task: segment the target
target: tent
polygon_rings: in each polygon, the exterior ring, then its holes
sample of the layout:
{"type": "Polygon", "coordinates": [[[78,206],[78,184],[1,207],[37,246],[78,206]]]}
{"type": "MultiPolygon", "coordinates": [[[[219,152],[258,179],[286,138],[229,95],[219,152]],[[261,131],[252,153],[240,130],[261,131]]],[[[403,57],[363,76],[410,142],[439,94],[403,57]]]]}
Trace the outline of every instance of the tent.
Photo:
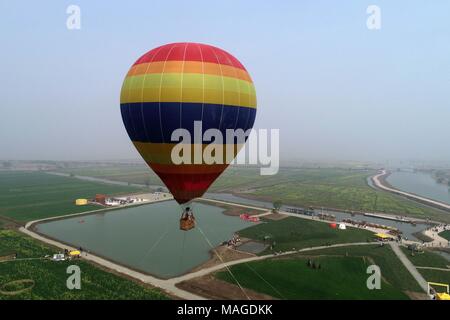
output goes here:
{"type": "Polygon", "coordinates": [[[450,300],[450,296],[449,292],[450,292],[449,288],[449,284],[432,282],[428,282],[427,284],[428,284],[427,292],[430,296],[430,297],[435,299],[436,300],[450,300]],[[435,286],[436,287],[444,287],[446,291],[442,292],[436,292],[435,286]]]}
{"type": "Polygon", "coordinates": [[[346,230],[346,225],[344,223],[340,223],[339,225],[339,229],[342,230],[346,230]]]}
{"type": "Polygon", "coordinates": [[[73,257],[78,256],[82,253],[78,250],[72,250],[74,251],[70,251],[69,254],[69,255],[73,257]]]}
{"type": "Polygon", "coordinates": [[[390,240],[395,238],[391,235],[383,233],[376,233],[375,236],[376,237],[380,240],[390,240]]]}
{"type": "Polygon", "coordinates": [[[65,259],[65,258],[64,254],[60,253],[56,254],[53,254],[52,260],[55,261],[64,261],[65,259]]]}
{"type": "Polygon", "coordinates": [[[444,293],[437,293],[435,296],[437,301],[438,300],[450,300],[450,295],[448,293],[442,292],[444,293]]]}

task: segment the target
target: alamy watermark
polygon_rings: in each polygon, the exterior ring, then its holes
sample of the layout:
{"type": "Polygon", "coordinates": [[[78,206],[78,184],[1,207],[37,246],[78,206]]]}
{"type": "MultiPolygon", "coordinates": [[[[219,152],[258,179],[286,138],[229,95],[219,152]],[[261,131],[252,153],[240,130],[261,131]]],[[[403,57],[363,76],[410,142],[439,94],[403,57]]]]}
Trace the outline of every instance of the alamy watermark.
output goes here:
{"type": "Polygon", "coordinates": [[[369,14],[369,15],[366,21],[366,25],[369,30],[380,30],[381,28],[381,10],[379,6],[375,5],[369,5],[366,10],[366,13],[369,14]]]}
{"type": "Polygon", "coordinates": [[[71,265],[67,267],[66,272],[66,273],[71,275],[66,279],[66,287],[70,290],[75,290],[73,289],[80,290],[81,288],[81,270],[79,266],[75,265],[71,265]]]}
{"type": "Polygon", "coordinates": [[[369,290],[380,289],[381,289],[381,271],[379,266],[375,265],[370,265],[369,267],[368,265],[366,272],[367,274],[371,274],[368,278],[366,282],[367,287],[369,290]]]}
{"type": "Polygon", "coordinates": [[[68,30],[80,30],[81,28],[81,10],[79,6],[77,5],[69,5],[66,10],[66,14],[70,15],[66,18],[66,26],[68,30]]]}
{"type": "Polygon", "coordinates": [[[249,129],[245,131],[242,129],[226,129],[224,138],[222,131],[214,128],[207,129],[203,133],[201,121],[194,121],[194,127],[193,138],[191,132],[182,128],[177,129],[172,132],[171,141],[178,143],[171,149],[171,162],[177,165],[184,164],[207,164],[211,165],[216,164],[261,165],[260,172],[261,175],[275,175],[279,169],[279,129],[270,129],[270,137],[267,129],[249,129]]]}

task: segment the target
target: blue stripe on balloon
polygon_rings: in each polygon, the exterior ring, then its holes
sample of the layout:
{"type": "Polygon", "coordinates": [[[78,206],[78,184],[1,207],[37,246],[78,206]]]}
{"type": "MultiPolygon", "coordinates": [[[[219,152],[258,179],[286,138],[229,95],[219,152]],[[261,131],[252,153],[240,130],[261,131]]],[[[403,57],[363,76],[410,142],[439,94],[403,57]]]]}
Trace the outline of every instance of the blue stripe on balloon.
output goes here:
{"type": "Polygon", "coordinates": [[[127,103],[121,104],[121,110],[122,118],[130,139],[135,142],[170,143],[170,139],[173,131],[179,128],[183,128],[189,131],[193,139],[194,135],[194,121],[202,121],[202,134],[207,130],[211,128],[219,129],[225,139],[226,135],[226,129],[241,129],[246,130],[252,128],[256,114],[256,108],[215,104],[190,103],[168,102],[145,102],[143,103],[127,103]],[[161,122],[160,119],[160,111],[161,113],[161,122]]]}

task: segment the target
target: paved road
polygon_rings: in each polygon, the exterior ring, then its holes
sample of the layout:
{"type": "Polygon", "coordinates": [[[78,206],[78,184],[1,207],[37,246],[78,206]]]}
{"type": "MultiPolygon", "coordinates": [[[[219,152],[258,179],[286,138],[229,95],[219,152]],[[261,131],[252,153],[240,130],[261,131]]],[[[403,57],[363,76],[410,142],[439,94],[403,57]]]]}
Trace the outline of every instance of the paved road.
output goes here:
{"type": "Polygon", "coordinates": [[[405,196],[412,199],[416,199],[417,200],[431,205],[436,206],[445,210],[450,210],[450,205],[445,203],[434,200],[403,191],[385,186],[380,180],[382,176],[386,175],[387,171],[382,169],[381,173],[378,174],[372,177],[373,184],[377,187],[386,191],[405,196]]]}
{"type": "Polygon", "coordinates": [[[392,249],[399,259],[414,278],[425,292],[427,292],[428,288],[427,282],[417,270],[415,266],[413,265],[400,248],[398,244],[399,243],[391,242],[390,244],[392,248],[392,249]]]}
{"type": "Polygon", "coordinates": [[[429,237],[433,239],[433,241],[429,242],[426,243],[427,246],[442,247],[447,247],[450,245],[450,241],[449,241],[438,234],[442,232],[447,229],[442,225],[441,224],[440,226],[428,228],[422,232],[424,235],[429,237]],[[438,229],[435,231],[433,230],[438,229]]]}
{"type": "Polygon", "coordinates": [[[139,206],[153,203],[160,202],[168,201],[173,199],[172,195],[168,194],[163,198],[157,198],[143,202],[126,204],[125,205],[104,207],[105,208],[97,209],[76,213],[72,213],[58,216],[53,216],[37,220],[29,221],[25,224],[25,228],[28,229],[34,224],[39,222],[40,223],[45,221],[60,220],[58,219],[69,218],[79,216],[83,216],[102,212],[107,211],[117,210],[126,208],[139,206]]]}
{"type": "Polygon", "coordinates": [[[235,206],[240,207],[248,208],[249,209],[253,209],[266,212],[269,210],[267,208],[250,205],[237,203],[233,202],[229,202],[215,199],[205,198],[201,197],[203,198],[199,198],[203,201],[218,203],[222,204],[235,206]]]}
{"type": "Polygon", "coordinates": [[[416,266],[417,269],[423,269],[436,270],[441,271],[450,272],[450,269],[443,268],[431,267],[424,267],[416,266]]]}
{"type": "Polygon", "coordinates": [[[355,246],[370,245],[379,245],[376,243],[372,243],[362,242],[360,243],[354,243],[338,244],[327,246],[320,246],[308,248],[305,248],[293,251],[287,251],[277,255],[273,254],[268,255],[251,257],[232,261],[224,263],[211,267],[207,268],[191,273],[186,274],[178,277],[172,278],[166,281],[177,283],[184,281],[189,280],[196,278],[204,276],[213,272],[218,271],[224,268],[243,263],[246,263],[255,261],[259,261],[271,258],[285,256],[304,252],[323,249],[341,247],[355,246]]]}
{"type": "Polygon", "coordinates": [[[82,180],[94,182],[98,182],[102,183],[109,184],[124,186],[140,187],[145,188],[161,188],[161,186],[157,185],[147,185],[135,183],[130,183],[123,181],[119,181],[96,177],[77,175],[72,175],[69,173],[56,172],[50,171],[46,171],[47,174],[55,175],[60,176],[66,177],[70,177],[82,180]]]}

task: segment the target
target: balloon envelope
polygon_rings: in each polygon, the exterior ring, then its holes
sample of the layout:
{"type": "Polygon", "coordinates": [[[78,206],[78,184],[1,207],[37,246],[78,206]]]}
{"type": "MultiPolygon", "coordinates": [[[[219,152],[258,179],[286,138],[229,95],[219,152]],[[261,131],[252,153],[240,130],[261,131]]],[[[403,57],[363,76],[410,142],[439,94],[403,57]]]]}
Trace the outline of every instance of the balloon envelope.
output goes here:
{"type": "MultiPolygon", "coordinates": [[[[231,157],[225,153],[231,152],[229,148],[223,148],[225,162],[212,164],[200,163],[191,163],[175,164],[171,155],[172,150],[177,143],[171,140],[173,131],[179,128],[186,129],[194,138],[194,121],[202,121],[201,135],[208,129],[218,129],[225,139],[227,129],[241,129],[245,131],[252,128],[256,114],[256,95],[254,86],[249,74],[244,67],[235,57],[221,49],[208,45],[196,43],[173,43],[158,47],[144,54],[131,66],[122,86],[120,102],[122,118],[129,136],[138,151],[146,162],[162,180],[180,204],[202,196],[218,176],[224,171],[243,144],[235,140],[218,142],[223,144],[227,142],[234,145],[231,157]]],[[[200,141],[202,151],[212,142],[200,141]]],[[[192,148],[195,141],[192,137],[192,148]]]]}

